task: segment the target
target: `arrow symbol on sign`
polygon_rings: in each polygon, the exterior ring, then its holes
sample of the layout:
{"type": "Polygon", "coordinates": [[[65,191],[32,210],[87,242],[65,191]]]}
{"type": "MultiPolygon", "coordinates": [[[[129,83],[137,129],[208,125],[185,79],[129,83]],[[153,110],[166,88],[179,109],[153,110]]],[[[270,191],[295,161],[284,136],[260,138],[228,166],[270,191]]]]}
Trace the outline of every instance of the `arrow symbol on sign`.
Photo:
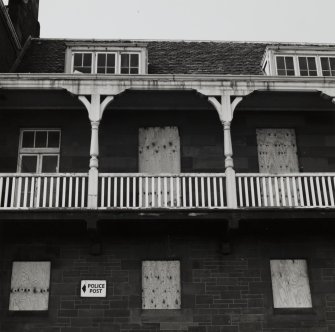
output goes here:
{"type": "Polygon", "coordinates": [[[85,294],[86,290],[86,285],[84,284],[82,288],[82,289],[85,294]]]}

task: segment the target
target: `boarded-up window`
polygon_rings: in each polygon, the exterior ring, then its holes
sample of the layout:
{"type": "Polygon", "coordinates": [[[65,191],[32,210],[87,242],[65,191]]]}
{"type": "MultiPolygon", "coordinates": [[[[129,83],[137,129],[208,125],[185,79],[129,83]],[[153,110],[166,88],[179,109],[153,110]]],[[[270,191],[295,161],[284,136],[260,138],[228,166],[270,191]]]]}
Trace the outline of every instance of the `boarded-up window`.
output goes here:
{"type": "MultiPolygon", "coordinates": [[[[155,175],[166,174],[176,174],[180,173],[180,141],[179,132],[177,127],[148,127],[139,129],[139,173],[147,173],[155,175]]],[[[141,195],[147,199],[138,199],[143,202],[144,206],[149,207],[158,207],[159,196],[163,198],[163,205],[169,207],[177,205],[177,196],[180,192],[179,183],[175,177],[169,176],[161,180],[154,177],[149,177],[143,184],[141,195]]]]}
{"type": "Polygon", "coordinates": [[[180,278],[180,261],[142,261],[142,309],[180,309],[181,305],[180,278]]]}
{"type": "Polygon", "coordinates": [[[262,173],[269,173],[273,174],[284,173],[299,172],[295,131],[294,129],[278,128],[273,128],[269,129],[256,129],[258,151],[259,171],[262,173]]]}
{"type": "Polygon", "coordinates": [[[312,308],[312,303],[307,268],[306,260],[297,259],[299,260],[271,260],[270,264],[271,268],[272,288],[273,292],[274,308],[312,308]]]}
{"type": "Polygon", "coordinates": [[[9,310],[14,311],[41,311],[48,310],[50,276],[50,262],[13,262],[11,282],[11,286],[9,310]]]}

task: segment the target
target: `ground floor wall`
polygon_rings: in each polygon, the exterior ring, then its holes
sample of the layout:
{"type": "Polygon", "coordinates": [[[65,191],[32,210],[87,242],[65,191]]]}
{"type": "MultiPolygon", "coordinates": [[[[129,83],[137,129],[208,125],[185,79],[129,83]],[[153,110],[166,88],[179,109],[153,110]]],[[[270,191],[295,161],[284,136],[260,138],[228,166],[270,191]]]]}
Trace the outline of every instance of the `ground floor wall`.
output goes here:
{"type": "Polygon", "coordinates": [[[234,233],[230,239],[230,252],[222,249],[224,230],[221,223],[202,222],[196,225],[179,222],[164,224],[138,222],[122,226],[118,223],[101,225],[102,233],[101,255],[91,255],[92,243],[85,229],[85,224],[68,222],[50,225],[39,223],[27,223],[13,222],[2,227],[0,267],[0,331],[69,332],[183,331],[204,332],[278,332],[282,331],[299,332],[335,332],[335,253],[334,230],[328,226],[292,227],[293,224],[281,224],[277,227],[250,228],[247,223],[242,223],[240,230],[234,233]],[[11,282],[12,265],[14,261],[51,261],[51,271],[49,306],[48,311],[34,312],[14,312],[8,310],[11,282]],[[313,306],[311,310],[274,310],[273,305],[270,265],[270,259],[306,259],[313,306]],[[143,260],[179,260],[181,268],[181,310],[142,310],[142,264],[143,260]],[[80,283],[82,279],[107,280],[107,298],[80,298],[80,283]]]}

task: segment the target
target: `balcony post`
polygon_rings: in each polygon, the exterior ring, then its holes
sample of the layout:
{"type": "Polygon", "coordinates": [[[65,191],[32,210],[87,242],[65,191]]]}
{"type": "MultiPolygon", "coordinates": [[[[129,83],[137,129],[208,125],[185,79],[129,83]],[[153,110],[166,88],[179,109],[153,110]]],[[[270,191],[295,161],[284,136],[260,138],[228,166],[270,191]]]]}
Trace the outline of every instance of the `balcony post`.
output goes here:
{"type": "Polygon", "coordinates": [[[92,94],[89,102],[86,96],[79,96],[79,100],[84,104],[88,112],[90,123],[91,121],[91,134],[90,153],[90,157],[88,177],[88,200],[87,204],[89,209],[97,209],[98,205],[98,189],[99,167],[99,128],[100,122],[102,118],[103,113],[109,103],[113,100],[113,96],[107,96],[101,103],[101,96],[97,94],[92,94]]]}
{"type": "Polygon", "coordinates": [[[237,208],[237,199],[236,180],[236,176],[234,168],[233,155],[232,141],[231,136],[231,123],[233,119],[233,113],[235,109],[238,104],[242,99],[242,97],[235,97],[232,102],[231,95],[223,93],[221,97],[221,103],[217,98],[213,97],[208,98],[210,103],[214,106],[218,113],[221,122],[223,127],[224,139],[225,170],[226,180],[227,207],[233,209],[237,208]]]}
{"type": "Polygon", "coordinates": [[[234,168],[233,155],[232,143],[231,136],[231,121],[224,121],[222,122],[224,133],[224,144],[225,166],[226,182],[227,204],[228,208],[237,208],[237,202],[236,181],[236,177],[234,168]]]}

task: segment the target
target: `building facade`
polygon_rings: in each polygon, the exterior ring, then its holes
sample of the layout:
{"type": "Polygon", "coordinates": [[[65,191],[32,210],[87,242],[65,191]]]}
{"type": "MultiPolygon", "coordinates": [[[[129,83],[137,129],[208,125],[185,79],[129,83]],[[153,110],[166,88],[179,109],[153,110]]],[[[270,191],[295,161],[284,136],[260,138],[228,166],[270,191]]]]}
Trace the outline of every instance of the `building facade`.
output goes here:
{"type": "Polygon", "coordinates": [[[38,37],[38,1],[9,1],[9,11],[1,2],[1,49],[7,50],[1,59],[0,98],[0,331],[69,332],[183,331],[198,332],[303,332],[335,332],[335,247],[334,243],[335,193],[335,45],[226,42],[44,39],[38,37]],[[15,52],[10,47],[17,40],[15,52]]]}

